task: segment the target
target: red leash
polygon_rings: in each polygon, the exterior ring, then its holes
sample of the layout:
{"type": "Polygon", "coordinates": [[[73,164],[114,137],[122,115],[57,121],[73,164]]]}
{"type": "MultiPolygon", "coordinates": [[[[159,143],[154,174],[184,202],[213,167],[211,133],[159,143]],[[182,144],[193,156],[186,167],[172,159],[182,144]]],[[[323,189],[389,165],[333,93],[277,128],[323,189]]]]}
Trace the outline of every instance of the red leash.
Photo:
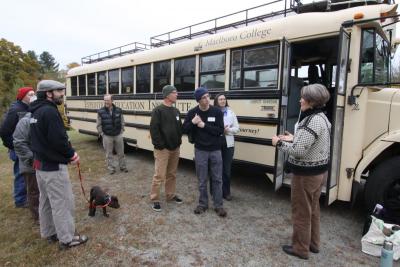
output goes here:
{"type": "Polygon", "coordinates": [[[81,188],[85,199],[89,204],[89,207],[99,207],[103,208],[108,206],[109,205],[111,201],[111,196],[109,199],[106,204],[102,205],[97,205],[97,206],[90,202],[90,201],[86,196],[85,191],[83,185],[83,179],[81,173],[80,164],[78,161],[77,165],[78,173],[80,181],[81,188]]]}

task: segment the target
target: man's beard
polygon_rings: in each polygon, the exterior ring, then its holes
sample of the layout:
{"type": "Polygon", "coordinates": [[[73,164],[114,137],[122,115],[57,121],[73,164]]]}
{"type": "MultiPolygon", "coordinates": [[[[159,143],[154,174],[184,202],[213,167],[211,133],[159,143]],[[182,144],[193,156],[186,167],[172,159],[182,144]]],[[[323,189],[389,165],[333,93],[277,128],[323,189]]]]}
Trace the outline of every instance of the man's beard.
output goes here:
{"type": "Polygon", "coordinates": [[[53,96],[53,101],[56,105],[60,105],[63,104],[64,100],[63,102],[63,96],[57,98],[53,96]]]}

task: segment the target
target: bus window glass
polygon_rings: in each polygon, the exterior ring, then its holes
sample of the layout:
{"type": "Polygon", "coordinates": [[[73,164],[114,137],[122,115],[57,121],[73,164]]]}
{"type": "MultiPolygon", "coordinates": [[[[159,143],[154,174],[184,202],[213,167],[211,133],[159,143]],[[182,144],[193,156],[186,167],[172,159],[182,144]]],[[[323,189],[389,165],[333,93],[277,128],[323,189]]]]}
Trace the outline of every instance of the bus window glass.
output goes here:
{"type": "Polygon", "coordinates": [[[97,89],[98,95],[102,95],[106,94],[106,71],[97,73],[97,89]]]}
{"type": "Polygon", "coordinates": [[[77,94],[77,77],[75,76],[76,77],[71,77],[71,94],[72,96],[76,96],[77,94]]]}
{"type": "Polygon", "coordinates": [[[188,57],[190,58],[177,59],[175,60],[174,73],[174,84],[178,91],[193,91],[195,88],[195,61],[196,63],[195,57],[188,57]]]}
{"type": "Polygon", "coordinates": [[[79,89],[79,95],[82,96],[86,95],[86,76],[84,75],[80,75],[79,77],[78,75],[79,89]]]}
{"type": "Polygon", "coordinates": [[[133,67],[128,67],[130,68],[125,68],[121,69],[121,83],[122,89],[121,87],[122,92],[120,93],[125,94],[133,93],[133,67]]]}
{"type": "Polygon", "coordinates": [[[211,55],[200,56],[200,85],[209,89],[224,89],[225,85],[225,52],[211,55]]]}
{"type": "Polygon", "coordinates": [[[108,76],[109,90],[109,94],[119,94],[119,71],[117,68],[116,70],[112,70],[108,71],[108,76]]]}
{"type": "Polygon", "coordinates": [[[136,93],[149,93],[150,91],[150,76],[151,68],[150,64],[143,64],[145,65],[140,65],[136,67],[136,93]]]}
{"type": "Polygon", "coordinates": [[[168,84],[170,84],[171,70],[171,63],[168,59],[168,61],[158,62],[154,63],[154,75],[153,92],[161,92],[163,87],[168,84]]]}
{"type": "Polygon", "coordinates": [[[254,67],[259,66],[274,65],[278,64],[278,49],[277,45],[272,47],[264,47],[246,50],[244,56],[244,67],[254,67]]]}
{"type": "Polygon", "coordinates": [[[231,66],[231,87],[234,88],[240,88],[241,84],[241,63],[242,51],[240,50],[234,50],[236,51],[232,51],[231,66]]]}
{"type": "Polygon", "coordinates": [[[88,95],[95,95],[95,74],[93,73],[87,75],[88,85],[88,95]]]}
{"type": "Polygon", "coordinates": [[[255,70],[245,71],[244,74],[244,83],[245,81],[244,87],[246,88],[273,87],[277,87],[277,69],[266,69],[264,70],[255,70]]]}
{"type": "Polygon", "coordinates": [[[372,83],[373,81],[373,73],[374,51],[374,30],[364,30],[363,33],[361,55],[361,62],[360,81],[363,83],[372,83]]]}
{"type": "Polygon", "coordinates": [[[376,37],[375,61],[376,66],[375,67],[375,82],[378,83],[384,83],[388,82],[388,75],[389,51],[387,44],[381,36],[377,34],[376,37]]]}

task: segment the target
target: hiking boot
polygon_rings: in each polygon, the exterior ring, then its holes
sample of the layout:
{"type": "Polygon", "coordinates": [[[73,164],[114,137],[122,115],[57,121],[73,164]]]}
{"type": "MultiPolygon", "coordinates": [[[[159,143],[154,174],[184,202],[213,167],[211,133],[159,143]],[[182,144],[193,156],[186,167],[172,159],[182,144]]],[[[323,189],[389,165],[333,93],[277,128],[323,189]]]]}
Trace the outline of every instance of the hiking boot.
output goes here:
{"type": "Polygon", "coordinates": [[[304,260],[308,260],[308,256],[304,256],[296,253],[293,249],[293,246],[287,245],[283,245],[285,246],[282,246],[283,251],[287,254],[293,256],[295,256],[299,258],[304,260]]]}
{"type": "Polygon", "coordinates": [[[111,175],[115,174],[116,171],[113,169],[114,170],[109,170],[109,174],[111,175]]]}
{"type": "Polygon", "coordinates": [[[177,196],[176,195],[172,198],[171,199],[170,201],[175,201],[175,203],[180,204],[184,203],[183,202],[183,200],[177,196]]]}
{"type": "Polygon", "coordinates": [[[226,217],[227,216],[227,212],[223,209],[225,208],[220,207],[222,208],[216,208],[214,209],[218,216],[222,217],[226,217]]]}
{"type": "Polygon", "coordinates": [[[204,213],[207,209],[206,207],[199,206],[198,205],[194,211],[195,214],[200,214],[204,213]]]}
{"type": "Polygon", "coordinates": [[[64,243],[60,242],[59,245],[59,249],[62,250],[66,250],[73,247],[78,246],[87,242],[88,241],[88,237],[84,235],[75,235],[72,240],[72,241],[68,243],[64,243]]]}
{"type": "Polygon", "coordinates": [[[157,212],[160,212],[162,210],[159,202],[154,202],[152,206],[152,209],[157,212]]]}
{"type": "Polygon", "coordinates": [[[232,196],[230,195],[226,195],[228,196],[224,196],[223,198],[228,201],[232,201],[232,196]]]}
{"type": "Polygon", "coordinates": [[[48,243],[48,244],[52,244],[59,241],[58,236],[57,238],[57,234],[54,234],[46,238],[48,243]]]}
{"type": "Polygon", "coordinates": [[[121,172],[128,173],[128,169],[126,168],[121,168],[121,170],[120,168],[121,172]]]}
{"type": "Polygon", "coordinates": [[[315,253],[313,254],[318,254],[319,253],[319,249],[315,248],[311,246],[309,248],[310,252],[315,253]]]}

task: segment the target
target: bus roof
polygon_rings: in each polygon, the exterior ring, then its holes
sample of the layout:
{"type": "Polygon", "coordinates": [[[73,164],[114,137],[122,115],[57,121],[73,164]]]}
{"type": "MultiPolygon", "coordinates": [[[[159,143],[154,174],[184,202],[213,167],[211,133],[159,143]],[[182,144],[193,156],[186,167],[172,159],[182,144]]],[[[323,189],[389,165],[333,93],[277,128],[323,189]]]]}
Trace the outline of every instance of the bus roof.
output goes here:
{"type": "Polygon", "coordinates": [[[365,15],[362,19],[378,18],[382,13],[386,13],[397,9],[397,5],[391,5],[381,4],[383,5],[361,6],[333,12],[325,12],[305,13],[286,17],[220,33],[215,34],[162,47],[145,50],[139,53],[130,54],[120,57],[89,64],[74,68],[68,71],[67,77],[126,67],[171,59],[229,49],[268,42],[278,41],[285,38],[291,41],[312,36],[334,34],[338,33],[343,22],[353,20],[354,14],[361,12],[365,15]]]}

